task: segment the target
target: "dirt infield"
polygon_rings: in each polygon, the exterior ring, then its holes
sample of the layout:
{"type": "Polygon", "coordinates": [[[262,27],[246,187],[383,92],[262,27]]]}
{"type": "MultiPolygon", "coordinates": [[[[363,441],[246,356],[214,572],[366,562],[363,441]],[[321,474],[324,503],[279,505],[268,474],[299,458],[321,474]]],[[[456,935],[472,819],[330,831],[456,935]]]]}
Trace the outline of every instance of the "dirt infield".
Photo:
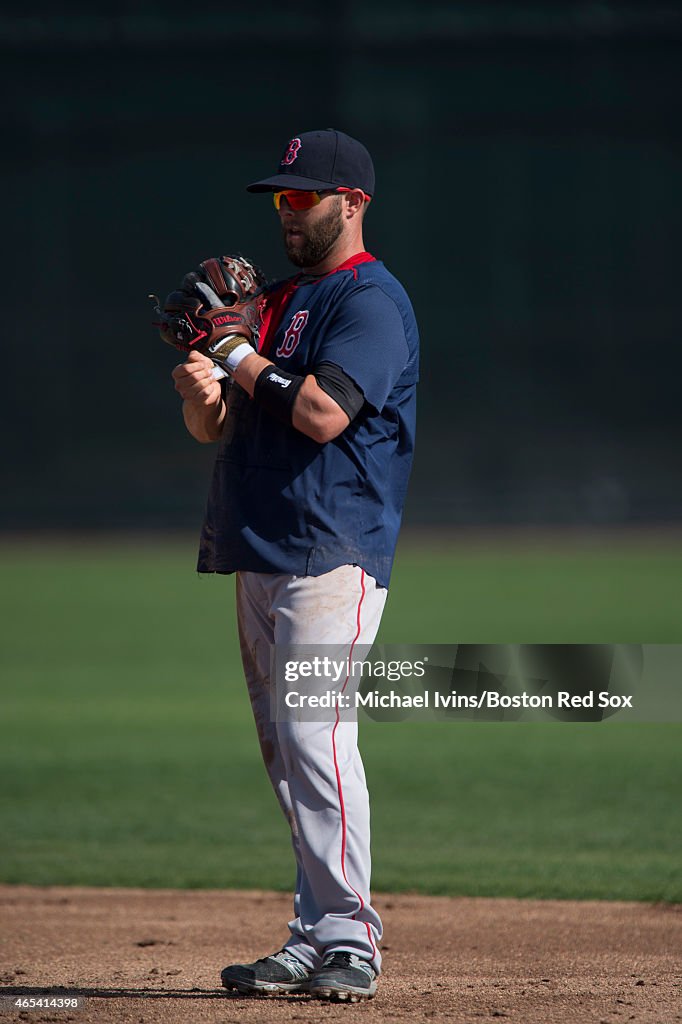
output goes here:
{"type": "Polygon", "coordinates": [[[371,1022],[462,1022],[505,1021],[527,1024],[651,1022],[666,1024],[682,1021],[682,907],[647,904],[439,898],[382,895],[375,902],[385,922],[384,971],[375,1000],[353,1006],[324,1004],[305,996],[247,999],[218,988],[219,968],[234,960],[249,960],[274,950],[285,937],[290,897],[266,892],[157,891],[0,886],[0,1019],[19,1022],[73,1021],[77,1024],[120,1022],[145,1024],[319,1021],[356,1020],[371,1022]],[[79,1009],[15,1009],[15,998],[61,997],[79,994],[86,1002],[79,1009]]]}

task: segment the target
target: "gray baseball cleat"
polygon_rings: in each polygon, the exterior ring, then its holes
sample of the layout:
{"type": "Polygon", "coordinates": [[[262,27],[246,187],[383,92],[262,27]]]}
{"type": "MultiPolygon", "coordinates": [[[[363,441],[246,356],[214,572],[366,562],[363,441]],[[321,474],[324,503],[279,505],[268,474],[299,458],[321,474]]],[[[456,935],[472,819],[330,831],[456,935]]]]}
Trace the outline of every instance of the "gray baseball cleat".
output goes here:
{"type": "Polygon", "coordinates": [[[308,991],[309,979],[313,972],[285,948],[276,953],[257,960],[250,964],[235,964],[227,966],[221,973],[222,985],[228,989],[235,989],[242,994],[282,994],[308,991]]]}
{"type": "Polygon", "coordinates": [[[349,952],[335,952],[326,956],[321,968],[314,972],[310,980],[308,990],[314,998],[336,1001],[357,1002],[364,998],[373,998],[377,988],[376,973],[370,963],[349,952]]]}

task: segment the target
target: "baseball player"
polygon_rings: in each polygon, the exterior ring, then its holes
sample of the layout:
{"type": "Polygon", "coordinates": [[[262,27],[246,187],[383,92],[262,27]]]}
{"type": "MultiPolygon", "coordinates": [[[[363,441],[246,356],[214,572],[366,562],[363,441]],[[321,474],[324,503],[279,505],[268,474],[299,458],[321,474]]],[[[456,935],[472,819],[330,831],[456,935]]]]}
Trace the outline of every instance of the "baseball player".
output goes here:
{"type": "MultiPolygon", "coordinates": [[[[275,174],[248,186],[249,193],[271,193],[288,257],[299,272],[267,288],[259,308],[260,330],[234,306],[233,323],[241,318],[241,331],[220,341],[220,366],[196,347],[172,373],[188,430],[199,442],[220,442],[200,542],[199,573],[236,573],[238,628],[244,669],[266,770],[290,827],[297,868],[293,916],[283,948],[253,963],[228,965],[222,972],[222,985],[248,994],[306,992],[317,998],[354,1002],[374,995],[381,966],[382,923],[371,901],[369,798],[357,742],[357,723],[332,715],[325,721],[272,720],[271,645],[330,644],[349,652],[372,645],[384,607],[413,453],[419,336],[410,302],[400,283],[363,246],[363,221],[375,191],[374,168],[366,147],[338,130],[304,132],[288,141],[275,174]]],[[[213,319],[224,326],[231,316],[223,311],[213,319]]]]}

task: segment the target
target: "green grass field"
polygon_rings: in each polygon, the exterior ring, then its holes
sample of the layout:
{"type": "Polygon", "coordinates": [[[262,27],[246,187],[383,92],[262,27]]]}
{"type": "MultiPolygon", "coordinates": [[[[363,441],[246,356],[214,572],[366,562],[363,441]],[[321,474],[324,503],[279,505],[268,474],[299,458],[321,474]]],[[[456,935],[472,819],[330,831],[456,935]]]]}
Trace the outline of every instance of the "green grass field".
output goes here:
{"type": "MultiPolygon", "coordinates": [[[[0,880],[14,883],[291,888],[293,870],[288,836],[262,767],[240,672],[235,632],[233,578],[199,578],[194,572],[194,538],[145,544],[141,539],[78,544],[17,541],[0,546],[3,579],[0,792],[0,880]]],[[[373,800],[374,888],[454,894],[682,900],[679,866],[682,725],[370,723],[362,725],[362,746],[373,800]]],[[[523,539],[403,541],[380,638],[385,642],[444,643],[591,642],[682,643],[682,545],[679,538],[580,539],[557,535],[533,544],[523,539]]]]}

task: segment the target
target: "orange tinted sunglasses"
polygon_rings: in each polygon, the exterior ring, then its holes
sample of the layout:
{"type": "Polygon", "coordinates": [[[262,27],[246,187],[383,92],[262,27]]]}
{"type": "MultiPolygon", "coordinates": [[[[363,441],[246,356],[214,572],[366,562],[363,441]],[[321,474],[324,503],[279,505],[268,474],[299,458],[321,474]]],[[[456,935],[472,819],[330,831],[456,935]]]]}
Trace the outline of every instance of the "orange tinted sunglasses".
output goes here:
{"type": "MultiPolygon", "coordinates": [[[[282,197],[286,198],[288,204],[292,210],[299,211],[310,209],[319,204],[325,195],[354,191],[346,187],[340,187],[337,189],[320,192],[316,191],[285,190],[273,192],[273,200],[276,210],[279,211],[282,197]]],[[[369,200],[371,197],[364,193],[365,200],[369,200]]]]}
{"type": "Polygon", "coordinates": [[[281,200],[284,196],[292,210],[298,211],[310,209],[321,202],[322,197],[319,192],[313,191],[306,191],[282,190],[273,193],[273,200],[276,210],[280,209],[281,200]]]}

